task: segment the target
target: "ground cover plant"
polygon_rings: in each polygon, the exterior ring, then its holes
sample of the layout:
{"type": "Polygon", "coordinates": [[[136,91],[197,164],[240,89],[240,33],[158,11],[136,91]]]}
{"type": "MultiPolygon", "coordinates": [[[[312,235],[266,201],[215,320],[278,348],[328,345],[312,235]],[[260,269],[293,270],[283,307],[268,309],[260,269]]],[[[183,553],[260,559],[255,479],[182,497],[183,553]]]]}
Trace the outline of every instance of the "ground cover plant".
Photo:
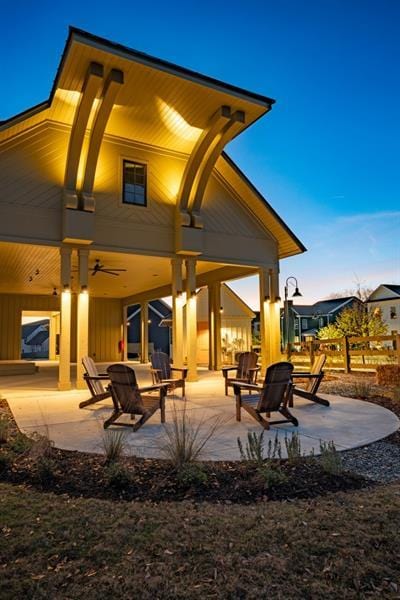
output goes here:
{"type": "Polygon", "coordinates": [[[399,596],[400,556],[398,546],[400,523],[400,486],[395,484],[363,491],[334,494],[317,499],[283,503],[255,503],[250,506],[185,502],[170,502],[159,504],[144,502],[125,503],[54,495],[0,483],[0,598],[96,599],[100,597],[153,599],[208,598],[234,599],[271,598],[395,598],[399,596]]]}

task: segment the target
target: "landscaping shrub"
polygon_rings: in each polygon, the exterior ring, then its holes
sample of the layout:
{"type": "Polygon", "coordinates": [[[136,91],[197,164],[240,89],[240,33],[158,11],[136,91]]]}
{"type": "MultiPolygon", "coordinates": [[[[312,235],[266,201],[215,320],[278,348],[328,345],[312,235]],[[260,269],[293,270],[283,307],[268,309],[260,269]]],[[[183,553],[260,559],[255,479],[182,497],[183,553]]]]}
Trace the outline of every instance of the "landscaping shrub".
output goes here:
{"type": "Polygon", "coordinates": [[[400,386],[400,365],[378,365],[376,369],[376,380],[377,384],[381,385],[396,386],[400,386]]]}
{"type": "Polygon", "coordinates": [[[36,462],[37,476],[41,484],[44,486],[50,485],[54,481],[56,477],[55,470],[55,464],[53,460],[47,455],[43,454],[43,455],[38,456],[36,462]]]}
{"type": "Polygon", "coordinates": [[[333,441],[325,442],[320,439],[320,462],[322,467],[324,471],[330,474],[336,475],[340,474],[343,470],[342,459],[339,453],[336,449],[335,445],[333,441]]]}
{"type": "Polygon", "coordinates": [[[355,381],[350,387],[348,391],[348,395],[355,398],[366,399],[373,395],[373,389],[370,383],[366,381],[361,380],[359,381],[355,381]]]}
{"type": "Polygon", "coordinates": [[[38,460],[42,458],[46,459],[50,459],[52,454],[52,450],[54,446],[54,442],[50,439],[48,427],[46,427],[44,434],[36,432],[33,433],[30,440],[29,454],[32,459],[38,460]]]}
{"type": "Polygon", "coordinates": [[[17,454],[22,454],[30,450],[34,442],[24,434],[18,431],[9,443],[10,450],[17,454]]]}
{"type": "Polygon", "coordinates": [[[266,454],[265,455],[264,438],[264,430],[258,434],[255,432],[248,432],[246,444],[244,448],[242,442],[239,436],[237,439],[241,460],[246,461],[253,462],[257,464],[262,464],[267,459],[281,459],[281,445],[277,432],[273,441],[270,438],[268,441],[266,454]]]}
{"type": "Polygon", "coordinates": [[[8,418],[4,415],[0,415],[0,444],[4,444],[7,443],[9,434],[9,423],[8,418]]]}
{"type": "Polygon", "coordinates": [[[112,461],[106,467],[105,471],[105,475],[106,481],[108,486],[116,490],[121,490],[126,489],[130,485],[132,481],[132,477],[128,469],[124,466],[118,462],[112,461]]]}
{"type": "Polygon", "coordinates": [[[205,470],[200,464],[196,463],[187,463],[180,468],[177,473],[177,479],[178,483],[184,487],[189,487],[193,485],[202,485],[206,484],[208,480],[208,476],[205,470]]]}
{"type": "Polygon", "coordinates": [[[181,469],[185,464],[190,463],[199,459],[203,452],[206,445],[216,432],[221,424],[221,419],[217,418],[211,419],[201,419],[195,424],[193,424],[187,411],[187,405],[185,399],[182,410],[178,410],[175,403],[173,405],[171,422],[165,425],[166,436],[166,440],[160,443],[160,450],[166,459],[170,461],[177,470],[181,469]]]}
{"type": "Polygon", "coordinates": [[[289,462],[295,462],[302,457],[301,450],[301,444],[299,436],[297,432],[292,432],[290,439],[285,433],[285,445],[287,453],[287,457],[289,462]]]}
{"type": "Polygon", "coordinates": [[[120,460],[124,454],[126,446],[126,432],[119,430],[107,430],[102,433],[101,445],[106,459],[106,463],[111,463],[116,462],[120,460]]]}
{"type": "Polygon", "coordinates": [[[13,461],[12,458],[11,454],[8,452],[0,452],[0,473],[5,471],[8,470],[11,466],[13,461]]]}

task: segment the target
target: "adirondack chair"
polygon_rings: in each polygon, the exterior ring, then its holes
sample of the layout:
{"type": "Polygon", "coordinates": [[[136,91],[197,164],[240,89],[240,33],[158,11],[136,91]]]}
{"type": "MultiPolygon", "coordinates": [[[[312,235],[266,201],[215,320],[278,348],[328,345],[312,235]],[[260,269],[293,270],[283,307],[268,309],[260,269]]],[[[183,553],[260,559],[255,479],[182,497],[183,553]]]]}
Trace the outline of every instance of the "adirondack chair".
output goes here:
{"type": "Polygon", "coordinates": [[[152,352],[151,359],[151,364],[152,366],[151,371],[154,384],[166,384],[168,391],[173,391],[177,388],[182,388],[182,397],[185,397],[185,380],[187,376],[188,369],[173,367],[167,354],[160,351],[152,352]],[[174,377],[174,372],[179,372],[181,377],[174,377]]]}
{"type": "Polygon", "coordinates": [[[81,360],[85,370],[84,378],[91,394],[91,398],[80,403],[78,408],[83,408],[87,406],[108,398],[111,397],[111,392],[103,387],[102,381],[109,381],[109,377],[108,374],[99,374],[96,366],[92,358],[88,356],[86,356],[81,360]]]}
{"type": "Polygon", "coordinates": [[[233,386],[233,381],[240,381],[246,383],[256,383],[257,375],[260,369],[257,365],[258,355],[254,352],[247,351],[240,353],[238,360],[238,365],[234,366],[228,366],[222,367],[222,371],[225,381],[225,395],[228,395],[229,390],[229,386],[233,386]],[[236,371],[235,376],[229,377],[229,371],[236,371]]]}
{"type": "Polygon", "coordinates": [[[114,407],[113,413],[104,423],[104,429],[106,429],[112,424],[120,426],[127,426],[132,427],[133,431],[137,431],[159,408],[161,412],[161,423],[165,423],[165,404],[166,386],[162,384],[158,384],[145,387],[139,389],[134,370],[127,366],[122,364],[115,364],[108,367],[107,372],[111,382],[109,387],[114,407]],[[117,422],[117,419],[124,414],[131,415],[131,420],[135,420],[135,415],[141,415],[141,418],[136,423],[117,422]],[[158,395],[151,395],[151,392],[158,392],[158,395]]]}
{"type": "Polygon", "coordinates": [[[306,387],[299,387],[295,383],[290,401],[290,406],[293,406],[293,396],[296,395],[307,399],[319,404],[326,406],[330,406],[329,401],[318,396],[317,397],[317,392],[324,375],[323,368],[326,361],[326,354],[321,354],[315,359],[310,372],[303,373],[299,372],[292,373],[292,380],[294,384],[297,379],[307,379],[306,387]]]}
{"type": "Polygon", "coordinates": [[[262,386],[248,383],[233,382],[234,391],[236,398],[236,420],[241,422],[241,408],[245,410],[266,429],[270,429],[270,424],[277,424],[289,422],[298,427],[298,420],[289,412],[288,405],[292,389],[291,376],[293,369],[293,364],[286,362],[278,362],[267,368],[264,382],[262,386]],[[269,421],[271,412],[278,412],[285,418],[277,421],[269,421]],[[242,391],[251,391],[250,395],[242,396],[242,391]],[[264,413],[266,418],[261,415],[264,413]]]}

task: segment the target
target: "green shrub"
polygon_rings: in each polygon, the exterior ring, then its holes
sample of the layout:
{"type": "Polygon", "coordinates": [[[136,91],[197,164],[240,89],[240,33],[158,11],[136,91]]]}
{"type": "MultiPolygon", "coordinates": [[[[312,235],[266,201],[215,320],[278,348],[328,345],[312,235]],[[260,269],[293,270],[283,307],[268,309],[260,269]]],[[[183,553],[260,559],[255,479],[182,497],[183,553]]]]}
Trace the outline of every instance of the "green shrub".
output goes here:
{"type": "Polygon", "coordinates": [[[373,389],[372,384],[366,381],[361,380],[359,381],[355,381],[350,387],[348,391],[348,396],[356,398],[365,399],[370,398],[373,394],[373,389]]]}
{"type": "Polygon", "coordinates": [[[16,432],[18,433],[13,437],[9,443],[9,448],[17,454],[22,454],[26,452],[32,448],[33,441],[24,434],[20,432],[16,432]]]}
{"type": "Polygon", "coordinates": [[[106,459],[106,463],[110,463],[117,462],[121,459],[124,454],[126,447],[126,433],[123,431],[113,429],[115,430],[107,430],[102,433],[102,448],[106,459]]]}
{"type": "Polygon", "coordinates": [[[8,452],[0,452],[0,473],[10,469],[11,466],[13,461],[12,459],[12,455],[8,452]]]}
{"type": "Polygon", "coordinates": [[[325,442],[320,439],[320,462],[322,467],[324,471],[331,474],[336,475],[340,474],[343,470],[342,460],[341,456],[337,450],[333,441],[325,442]]]}
{"type": "Polygon", "coordinates": [[[268,439],[267,450],[265,453],[264,438],[264,429],[258,434],[255,432],[247,432],[247,440],[244,448],[242,442],[239,436],[237,439],[241,460],[255,463],[259,465],[262,464],[266,460],[277,459],[281,459],[281,445],[277,432],[274,439],[275,440],[268,439]]]}
{"type": "Polygon", "coordinates": [[[41,484],[45,486],[48,485],[54,481],[56,477],[55,470],[55,464],[52,459],[45,455],[39,455],[36,461],[37,476],[41,484]]]}
{"type": "Polygon", "coordinates": [[[105,469],[105,477],[108,487],[118,490],[122,490],[127,488],[131,484],[132,480],[131,474],[127,468],[121,464],[117,462],[113,461],[108,464],[105,469]]]}
{"type": "Polygon", "coordinates": [[[285,483],[288,479],[288,478],[279,465],[273,465],[269,462],[268,462],[258,468],[258,472],[263,479],[265,483],[265,488],[268,489],[277,485],[285,483]]]}
{"type": "Polygon", "coordinates": [[[294,462],[300,459],[302,455],[301,450],[301,444],[299,434],[296,432],[292,432],[290,439],[285,433],[285,444],[287,456],[289,462],[294,462]]]}
{"type": "Polygon", "coordinates": [[[200,464],[196,463],[187,463],[182,466],[177,472],[177,479],[178,483],[184,487],[189,487],[193,485],[202,485],[206,484],[208,480],[208,476],[204,469],[200,464]]]}
{"type": "Polygon", "coordinates": [[[4,444],[7,443],[9,435],[9,421],[6,415],[0,415],[0,444],[4,444]]]}

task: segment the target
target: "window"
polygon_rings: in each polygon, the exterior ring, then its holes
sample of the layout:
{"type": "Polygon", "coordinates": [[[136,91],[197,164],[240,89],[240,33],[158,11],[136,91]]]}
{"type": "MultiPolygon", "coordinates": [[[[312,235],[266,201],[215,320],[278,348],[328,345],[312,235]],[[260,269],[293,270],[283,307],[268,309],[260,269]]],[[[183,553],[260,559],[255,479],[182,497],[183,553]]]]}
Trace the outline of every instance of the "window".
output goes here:
{"type": "Polygon", "coordinates": [[[302,329],[306,329],[308,327],[308,323],[307,319],[303,318],[302,321],[302,329]]]}
{"type": "Polygon", "coordinates": [[[146,180],[147,172],[146,165],[126,160],[123,163],[123,203],[142,206],[147,206],[146,187],[146,180]]]}
{"type": "Polygon", "coordinates": [[[323,317],[319,317],[319,328],[325,327],[324,326],[324,321],[323,317]]]}
{"type": "Polygon", "coordinates": [[[391,306],[390,309],[390,318],[392,319],[396,319],[397,315],[396,311],[396,307],[395,306],[391,306]]]}

